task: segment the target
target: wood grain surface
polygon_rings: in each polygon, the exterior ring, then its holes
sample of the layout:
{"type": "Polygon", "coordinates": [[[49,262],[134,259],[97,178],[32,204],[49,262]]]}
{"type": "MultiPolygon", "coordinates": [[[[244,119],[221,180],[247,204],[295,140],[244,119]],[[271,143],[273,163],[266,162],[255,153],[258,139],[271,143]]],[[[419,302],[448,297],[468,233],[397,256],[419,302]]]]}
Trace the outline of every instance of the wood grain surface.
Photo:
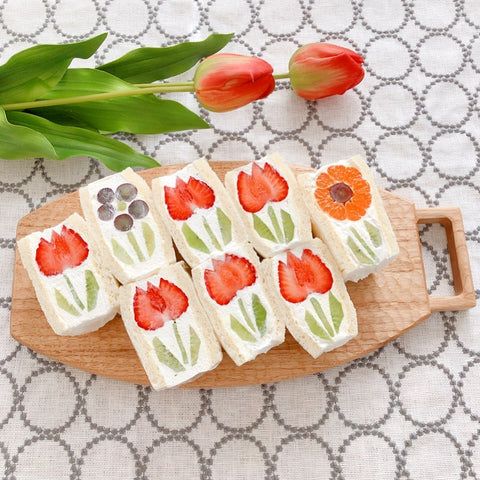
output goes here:
{"type": "MultiPolygon", "coordinates": [[[[318,372],[345,363],[374,351],[408,330],[437,310],[456,310],[469,308],[475,304],[475,299],[460,212],[457,208],[416,210],[412,203],[383,190],[382,196],[400,246],[400,256],[385,269],[357,283],[347,283],[348,291],[357,310],[359,329],[359,335],[347,344],[316,359],[311,358],[287,333],[285,342],[253,361],[237,368],[225,353],[222,363],[214,370],[185,385],[192,388],[231,386],[274,382],[318,372]],[[438,298],[428,296],[417,223],[442,223],[446,228],[455,284],[455,296],[438,298]]],[[[37,301],[33,287],[16,251],[11,317],[11,334],[18,341],[35,351],[52,359],[92,373],[139,384],[148,384],[148,380],[126,333],[119,316],[98,331],[85,335],[73,337],[56,336],[47,322],[37,301]]],[[[58,224],[73,212],[81,213],[78,192],[74,192],[48,204],[22,218],[17,227],[17,240],[30,233],[58,224]]],[[[140,172],[149,183],[154,177],[173,173],[184,165],[171,165],[140,172]]],[[[240,166],[245,162],[210,162],[222,180],[227,170],[240,166]]],[[[306,168],[295,167],[298,172],[308,171],[306,168]]]]}

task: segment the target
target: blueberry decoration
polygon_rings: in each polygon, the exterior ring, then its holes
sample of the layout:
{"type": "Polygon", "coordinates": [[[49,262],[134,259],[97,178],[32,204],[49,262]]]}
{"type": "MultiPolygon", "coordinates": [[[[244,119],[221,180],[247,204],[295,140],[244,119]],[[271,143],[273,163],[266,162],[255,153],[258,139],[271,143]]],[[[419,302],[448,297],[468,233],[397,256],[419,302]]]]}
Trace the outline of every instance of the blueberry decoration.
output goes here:
{"type": "Polygon", "coordinates": [[[128,231],[132,228],[133,224],[133,220],[131,216],[127,214],[121,214],[117,216],[116,216],[114,220],[114,227],[118,230],[124,232],[128,231]]]}
{"type": "MultiPolygon", "coordinates": [[[[108,221],[112,219],[113,219],[115,213],[115,209],[111,204],[107,203],[100,206],[97,211],[98,216],[100,220],[104,221],[108,221]]],[[[113,191],[112,194],[113,196],[113,191]]]]}
{"type": "Polygon", "coordinates": [[[149,208],[146,202],[142,200],[138,199],[136,200],[135,200],[129,205],[128,210],[129,214],[135,219],[139,219],[143,218],[148,214],[149,210],[149,208]]]}
{"type": "Polygon", "coordinates": [[[107,187],[106,188],[102,188],[97,194],[97,199],[99,203],[104,204],[111,203],[114,198],[114,194],[113,190],[107,187]]]}
{"type": "Polygon", "coordinates": [[[136,187],[133,185],[129,183],[125,183],[120,185],[119,185],[116,190],[115,195],[118,200],[122,200],[126,202],[129,202],[135,198],[138,192],[136,187]]]}

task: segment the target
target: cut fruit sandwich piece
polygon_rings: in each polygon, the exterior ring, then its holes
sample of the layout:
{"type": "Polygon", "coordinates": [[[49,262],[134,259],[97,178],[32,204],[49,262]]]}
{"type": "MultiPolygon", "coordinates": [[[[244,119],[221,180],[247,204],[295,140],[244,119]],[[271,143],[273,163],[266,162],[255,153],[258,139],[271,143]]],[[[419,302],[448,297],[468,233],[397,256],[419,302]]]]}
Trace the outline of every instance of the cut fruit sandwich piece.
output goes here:
{"type": "Polygon", "coordinates": [[[222,183],[205,159],[199,159],[173,174],[156,178],[152,183],[152,188],[155,204],[177,247],[184,260],[192,267],[221,252],[233,244],[246,242],[246,238],[237,214],[222,183]]]}
{"type": "Polygon", "coordinates": [[[122,317],[125,327],[153,388],[158,390],[175,386],[190,381],[203,373],[216,367],[222,358],[221,348],[197,297],[190,277],[185,270],[183,261],[163,268],[161,273],[120,288],[121,309],[122,317]]]}
{"type": "Polygon", "coordinates": [[[73,214],[58,225],[39,232],[35,232],[19,240],[18,247],[23,264],[33,284],[38,300],[48,322],[57,335],[78,335],[94,331],[101,327],[114,317],[118,311],[117,294],[117,285],[114,279],[102,269],[100,259],[96,256],[94,247],[89,238],[86,222],[77,214],[73,214]]]}
{"type": "Polygon", "coordinates": [[[315,172],[298,175],[298,180],[305,193],[305,201],[310,212],[314,234],[326,243],[333,255],[345,280],[357,281],[382,268],[399,254],[399,249],[397,241],[372,174],[366,162],[358,155],[348,160],[324,166],[315,172]]]}
{"type": "Polygon", "coordinates": [[[283,312],[282,316],[290,333],[312,357],[317,358],[320,354],[334,349],[346,343],[357,335],[357,326],[356,313],[345,286],[342,276],[329,251],[320,239],[315,239],[309,242],[297,244],[290,249],[262,262],[262,271],[266,282],[274,287],[276,307],[283,312]]]}
{"type": "Polygon", "coordinates": [[[228,172],[225,177],[225,184],[234,202],[250,240],[256,250],[264,257],[269,257],[295,243],[301,241],[308,241],[312,239],[311,224],[308,212],[304,204],[294,175],[290,168],[278,154],[272,154],[259,161],[252,162],[244,166],[228,172]]]}
{"type": "Polygon", "coordinates": [[[145,180],[129,168],[119,173],[94,182],[80,189],[80,201],[91,235],[95,240],[104,264],[122,284],[151,275],[160,268],[176,261],[171,239],[165,226],[154,208],[150,190],[145,180]]]}
{"type": "Polygon", "coordinates": [[[260,273],[260,266],[257,255],[248,244],[236,246],[199,265],[192,270],[192,275],[195,287],[202,302],[217,336],[224,349],[236,364],[240,365],[253,359],[258,355],[265,352],[284,341],[284,325],[280,320],[280,312],[275,309],[272,296],[260,273]]]}

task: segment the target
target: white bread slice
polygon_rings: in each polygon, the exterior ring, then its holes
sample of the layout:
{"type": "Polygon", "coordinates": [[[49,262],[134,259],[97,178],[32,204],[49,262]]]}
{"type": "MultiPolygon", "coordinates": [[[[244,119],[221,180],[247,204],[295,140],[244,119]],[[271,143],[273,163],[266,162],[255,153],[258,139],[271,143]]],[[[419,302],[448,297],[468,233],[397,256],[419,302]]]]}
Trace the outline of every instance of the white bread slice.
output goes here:
{"type": "Polygon", "coordinates": [[[89,228],[90,236],[95,240],[102,258],[103,265],[123,284],[151,275],[160,268],[176,261],[175,254],[171,239],[166,228],[154,208],[150,189],[144,179],[134,172],[130,167],[121,172],[101,179],[83,187],[79,190],[82,209],[89,228]],[[97,193],[103,188],[108,187],[115,192],[117,187],[125,183],[129,183],[135,186],[138,192],[135,198],[129,202],[124,202],[124,210],[119,211],[120,202],[115,198],[112,203],[115,208],[115,217],[120,214],[128,214],[128,207],[133,200],[141,200],[145,201],[149,208],[148,214],[143,218],[134,220],[132,228],[126,232],[115,229],[113,219],[106,221],[100,220],[96,211],[101,205],[97,199],[97,193]],[[116,244],[119,253],[115,254],[112,241],[116,244]],[[146,243],[150,239],[150,246],[146,243]]]}
{"type": "MultiPolygon", "coordinates": [[[[198,299],[190,277],[184,268],[183,262],[164,267],[157,275],[120,287],[120,300],[122,317],[125,327],[153,388],[157,390],[173,387],[192,380],[207,371],[214,369],[222,359],[222,352],[212,328],[198,299]],[[187,303],[182,312],[175,321],[166,321],[161,327],[151,330],[144,329],[136,321],[134,305],[134,300],[137,288],[147,292],[148,284],[158,287],[165,282],[169,290],[179,288],[187,298],[187,303]],[[167,282],[174,285],[172,288],[167,282]]],[[[138,313],[138,320],[152,326],[152,316],[142,315],[138,313]]],[[[169,298],[175,298],[171,295],[161,297],[169,306],[169,298]]],[[[148,312],[148,309],[139,309],[138,311],[148,312]]],[[[167,288],[159,292],[164,293],[167,288]]]]}
{"type": "Polygon", "coordinates": [[[274,258],[265,259],[262,263],[262,271],[266,282],[275,293],[276,308],[282,312],[282,318],[285,322],[288,330],[297,341],[312,357],[317,358],[320,354],[334,349],[346,343],[358,334],[356,312],[347,291],[341,274],[328,249],[319,238],[308,242],[294,244],[289,251],[279,253],[274,258]],[[294,255],[297,259],[304,261],[308,268],[308,258],[316,257],[312,270],[304,276],[308,277],[312,274],[319,277],[312,279],[325,289],[330,286],[328,273],[321,264],[318,259],[327,267],[331,275],[331,288],[325,293],[310,291],[309,285],[299,297],[292,296],[289,292],[287,279],[293,278],[293,285],[302,284],[302,279],[297,279],[296,275],[282,277],[284,286],[281,290],[279,276],[279,264],[283,262],[283,267],[291,273],[295,271],[289,268],[288,257],[289,253],[294,255]],[[332,318],[339,320],[334,325],[332,318]],[[307,310],[310,315],[307,321],[306,314],[307,310]],[[302,257],[306,250],[308,256],[302,257]]]}
{"type": "MultiPolygon", "coordinates": [[[[193,281],[197,292],[218,338],[224,349],[236,364],[240,365],[254,359],[258,355],[265,352],[284,341],[285,327],[278,314],[273,307],[273,297],[270,286],[266,284],[262,275],[257,255],[249,244],[235,246],[224,253],[199,265],[192,270],[193,281]],[[216,264],[230,258],[225,255],[241,258],[242,265],[246,265],[253,283],[237,290],[234,296],[225,304],[220,304],[210,296],[205,280],[205,271],[214,269],[216,264]]],[[[218,289],[229,288],[229,276],[244,278],[235,271],[220,276],[217,288],[213,290],[213,295],[219,299],[218,289]]],[[[238,259],[235,263],[238,267],[238,259]]],[[[235,292],[235,288],[230,291],[235,292]]]]}
{"type": "Polygon", "coordinates": [[[94,242],[90,240],[86,223],[82,217],[75,213],[56,226],[37,232],[28,235],[19,240],[17,244],[22,261],[33,285],[40,305],[49,324],[57,335],[68,336],[85,334],[99,329],[114,317],[118,311],[117,284],[111,275],[102,268],[100,261],[95,250],[94,242]],[[45,275],[40,269],[36,259],[37,249],[42,238],[50,243],[53,230],[60,235],[64,225],[78,234],[87,245],[88,255],[78,266],[65,269],[62,273],[45,275]],[[71,286],[66,282],[71,282],[71,286]],[[89,286],[87,291],[87,282],[89,286]]]}
{"type": "Polygon", "coordinates": [[[250,241],[258,252],[264,257],[270,257],[283,250],[287,249],[291,244],[301,241],[308,241],[312,239],[312,229],[308,211],[302,199],[302,193],[299,189],[296,178],[289,166],[279,154],[270,154],[261,160],[254,162],[228,172],[225,177],[225,185],[234,202],[250,241]],[[237,180],[241,171],[251,176],[253,163],[258,165],[263,169],[266,163],[273,167],[288,184],[288,195],[282,200],[276,202],[272,201],[268,202],[256,213],[248,212],[242,207],[237,186],[237,180]]]}
{"type": "Polygon", "coordinates": [[[357,281],[382,268],[396,257],[399,252],[398,244],[378,189],[375,184],[373,175],[365,161],[359,156],[355,156],[347,160],[324,166],[313,173],[302,174],[298,176],[299,185],[304,189],[305,201],[309,209],[313,225],[314,235],[322,239],[330,249],[341,271],[345,281],[357,281]],[[339,220],[332,217],[326,212],[320,208],[315,198],[316,183],[319,175],[327,171],[333,165],[340,165],[357,169],[370,188],[371,202],[363,217],[358,220],[339,220]]]}
{"type": "Polygon", "coordinates": [[[231,244],[246,242],[246,237],[235,209],[222,183],[205,159],[201,158],[189,164],[174,174],[155,178],[152,182],[152,189],[155,206],[168,229],[181,256],[192,268],[200,263],[224,250],[231,244]],[[193,212],[187,220],[174,219],[169,212],[165,198],[165,187],[175,187],[178,178],[187,183],[191,177],[201,181],[213,190],[214,202],[210,208],[193,208],[193,212]],[[190,227],[189,234],[184,230],[190,227]],[[191,230],[198,238],[192,236],[191,230]],[[190,245],[187,239],[188,234],[190,239],[190,245]]]}

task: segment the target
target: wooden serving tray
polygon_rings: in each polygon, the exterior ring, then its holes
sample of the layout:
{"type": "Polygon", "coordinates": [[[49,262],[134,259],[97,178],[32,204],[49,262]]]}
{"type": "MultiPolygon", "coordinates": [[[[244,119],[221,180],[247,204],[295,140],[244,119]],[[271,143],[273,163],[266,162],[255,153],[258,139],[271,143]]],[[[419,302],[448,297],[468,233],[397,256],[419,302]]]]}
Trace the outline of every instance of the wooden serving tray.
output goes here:
{"type": "MultiPolygon", "coordinates": [[[[436,311],[461,310],[475,306],[475,298],[461,214],[459,208],[416,209],[412,203],[383,190],[382,196],[400,246],[400,256],[385,269],[357,283],[347,283],[348,291],[357,310],[359,330],[358,336],[342,347],[314,359],[302,349],[288,333],[284,343],[245,365],[237,368],[226,354],[220,365],[214,370],[185,385],[187,387],[220,387],[274,382],[318,372],[345,363],[374,351],[403,333],[436,311]],[[456,295],[449,297],[432,297],[428,295],[417,224],[440,223],[445,226],[456,295]]],[[[36,299],[33,287],[16,251],[11,317],[11,334],[16,340],[37,352],[55,360],[92,373],[148,386],[148,380],[119,316],[98,331],[86,335],[71,337],[56,336],[49,326],[36,299]]],[[[28,234],[57,224],[74,212],[81,213],[78,192],[74,192],[50,203],[22,218],[18,223],[17,240],[28,234]]],[[[154,177],[173,173],[184,165],[170,165],[144,171],[140,173],[149,183],[154,177]]],[[[240,166],[245,162],[211,162],[212,166],[222,180],[227,170],[240,166]]],[[[307,168],[295,167],[298,172],[309,171],[307,168]]]]}

